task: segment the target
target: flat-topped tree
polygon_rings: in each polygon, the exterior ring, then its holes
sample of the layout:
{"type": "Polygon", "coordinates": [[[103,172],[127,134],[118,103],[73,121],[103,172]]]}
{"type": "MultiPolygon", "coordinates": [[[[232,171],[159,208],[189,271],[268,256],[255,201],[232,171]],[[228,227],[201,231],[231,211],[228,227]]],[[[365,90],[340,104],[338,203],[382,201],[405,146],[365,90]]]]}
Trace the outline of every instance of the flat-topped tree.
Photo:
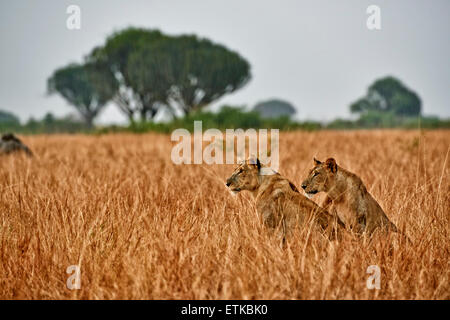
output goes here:
{"type": "Polygon", "coordinates": [[[419,116],[421,112],[421,99],[414,91],[408,88],[399,80],[391,76],[389,76],[376,80],[368,89],[366,95],[350,105],[350,111],[353,113],[359,113],[361,114],[369,112],[389,112],[397,116],[419,116]]]}
{"type": "Polygon", "coordinates": [[[248,83],[251,77],[250,68],[250,64],[241,56],[236,52],[229,50],[225,46],[214,43],[207,39],[202,39],[193,35],[179,36],[175,40],[174,47],[170,54],[175,62],[176,67],[175,82],[170,94],[171,98],[184,113],[187,114],[193,111],[197,111],[220,98],[227,93],[231,93],[241,88],[248,83]]]}
{"type": "Polygon", "coordinates": [[[48,92],[51,94],[58,93],[71,105],[75,107],[90,129],[93,125],[93,120],[97,117],[109,100],[111,100],[115,92],[115,84],[112,80],[111,76],[94,69],[91,64],[71,64],[56,70],[48,80],[48,92]]]}
{"type": "Polygon", "coordinates": [[[148,93],[141,90],[141,87],[137,86],[129,71],[129,56],[133,53],[137,51],[139,47],[146,44],[148,45],[165,37],[162,33],[157,30],[150,30],[130,27],[112,34],[107,38],[104,45],[94,48],[90,54],[86,57],[87,61],[92,63],[97,70],[107,70],[103,73],[113,76],[111,80],[103,85],[112,87],[115,91],[113,100],[130,121],[133,121],[136,113],[140,115],[142,120],[146,119],[148,113],[153,113],[154,104],[148,100],[148,93]]]}
{"type": "Polygon", "coordinates": [[[153,119],[160,109],[165,106],[175,116],[178,110],[184,114],[200,109],[223,96],[240,88],[247,83],[250,78],[250,64],[238,54],[208,40],[199,38],[193,35],[171,36],[165,35],[157,30],[134,28],[128,28],[114,33],[106,39],[105,44],[94,49],[85,59],[99,70],[108,70],[104,74],[111,75],[112,80],[104,84],[113,83],[116,89],[113,99],[119,107],[122,112],[126,114],[130,121],[134,120],[135,114],[139,114],[142,120],[153,119]]]}
{"type": "Polygon", "coordinates": [[[192,36],[183,35],[174,37],[166,37],[157,41],[145,43],[129,55],[128,68],[129,81],[134,91],[144,98],[149,105],[150,119],[159,110],[153,106],[164,105],[175,115],[177,110],[186,115],[193,111],[199,110],[226,94],[237,90],[246,84],[250,78],[250,64],[238,54],[208,40],[192,36]]]}

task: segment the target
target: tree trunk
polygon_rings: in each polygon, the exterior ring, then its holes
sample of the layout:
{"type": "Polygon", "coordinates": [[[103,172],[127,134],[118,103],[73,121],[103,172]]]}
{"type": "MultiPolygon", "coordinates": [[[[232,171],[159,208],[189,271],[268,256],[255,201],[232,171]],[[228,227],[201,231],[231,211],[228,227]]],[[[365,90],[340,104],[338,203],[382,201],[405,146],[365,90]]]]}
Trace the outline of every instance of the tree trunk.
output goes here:
{"type": "Polygon", "coordinates": [[[153,119],[156,115],[158,111],[158,109],[154,108],[153,107],[150,111],[150,116],[152,120],[153,120],[153,119]]]}
{"type": "Polygon", "coordinates": [[[130,123],[133,123],[134,122],[134,118],[135,110],[132,109],[124,99],[122,99],[120,95],[116,95],[114,99],[113,100],[119,108],[125,115],[128,119],[130,123]]]}
{"type": "Polygon", "coordinates": [[[144,108],[140,110],[140,117],[142,122],[145,122],[147,119],[147,110],[144,108]]]}
{"type": "Polygon", "coordinates": [[[89,130],[93,129],[94,127],[93,123],[94,117],[93,115],[89,115],[85,117],[85,119],[86,125],[89,130]]]}

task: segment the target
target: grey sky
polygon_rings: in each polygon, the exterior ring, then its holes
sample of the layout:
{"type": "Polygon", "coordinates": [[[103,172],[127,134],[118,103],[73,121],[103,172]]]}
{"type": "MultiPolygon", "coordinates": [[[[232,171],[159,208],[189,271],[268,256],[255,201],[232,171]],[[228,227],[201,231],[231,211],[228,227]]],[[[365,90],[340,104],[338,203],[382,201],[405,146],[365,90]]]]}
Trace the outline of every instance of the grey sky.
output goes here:
{"type": "MultiPolygon", "coordinates": [[[[377,78],[387,75],[395,75],[422,97],[424,113],[450,117],[450,18],[450,0],[421,1],[405,0],[362,0],[256,1],[232,0],[223,1],[209,0],[174,0],[142,1],[129,0],[43,1],[15,0],[0,2],[0,69],[0,109],[12,111],[26,121],[30,116],[39,117],[49,111],[61,116],[74,111],[61,97],[46,95],[46,80],[53,70],[70,62],[80,61],[94,46],[101,44],[112,31],[128,26],[158,28],[169,34],[195,33],[236,50],[251,62],[253,78],[250,83],[238,92],[224,97],[211,107],[216,108],[224,103],[252,106],[259,101],[274,97],[288,100],[298,108],[300,119],[330,120],[336,117],[349,117],[348,105],[365,93],[367,87],[377,78]],[[382,31],[369,31],[366,27],[366,8],[373,3],[381,8],[382,31]],[[71,3],[81,7],[81,30],[67,30],[66,25],[66,9],[71,3]]],[[[119,122],[125,119],[111,104],[100,117],[100,122],[119,122]]]]}

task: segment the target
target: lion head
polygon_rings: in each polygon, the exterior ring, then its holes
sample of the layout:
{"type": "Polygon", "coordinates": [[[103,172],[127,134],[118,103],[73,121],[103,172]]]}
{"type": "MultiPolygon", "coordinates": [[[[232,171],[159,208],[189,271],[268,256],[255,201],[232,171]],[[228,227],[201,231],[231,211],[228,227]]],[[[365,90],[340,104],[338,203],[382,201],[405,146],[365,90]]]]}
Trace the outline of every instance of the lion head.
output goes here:
{"type": "Polygon", "coordinates": [[[311,170],[307,178],[303,181],[301,186],[305,192],[308,197],[310,198],[315,194],[322,191],[328,192],[333,185],[334,185],[335,177],[338,167],[335,160],[332,158],[327,159],[324,163],[314,158],[314,166],[311,170]]]}
{"type": "Polygon", "coordinates": [[[227,180],[226,184],[230,189],[233,193],[237,193],[243,190],[253,191],[259,187],[259,176],[261,165],[259,159],[255,158],[249,158],[249,159],[239,164],[232,174],[227,180]]]}

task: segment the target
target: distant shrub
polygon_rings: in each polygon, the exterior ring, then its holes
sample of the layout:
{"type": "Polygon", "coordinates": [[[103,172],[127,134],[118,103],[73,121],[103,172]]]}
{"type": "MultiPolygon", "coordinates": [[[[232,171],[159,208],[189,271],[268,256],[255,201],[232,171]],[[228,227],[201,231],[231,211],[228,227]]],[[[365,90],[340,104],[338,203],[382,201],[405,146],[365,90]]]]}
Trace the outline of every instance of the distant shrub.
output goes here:
{"type": "Polygon", "coordinates": [[[362,114],[358,120],[356,120],[356,126],[364,128],[392,128],[398,126],[400,123],[399,118],[395,116],[395,114],[391,112],[369,111],[368,113],[362,114]]]}
{"type": "Polygon", "coordinates": [[[352,129],[356,128],[357,125],[356,125],[355,121],[343,119],[336,119],[327,124],[326,127],[328,129],[352,129]]]}
{"type": "Polygon", "coordinates": [[[18,117],[12,113],[10,112],[0,110],[0,124],[5,125],[3,124],[18,125],[20,124],[20,121],[18,117]]]}
{"type": "Polygon", "coordinates": [[[0,121],[0,132],[15,132],[27,134],[54,133],[67,133],[88,132],[92,132],[85,123],[71,116],[60,118],[56,118],[52,113],[47,113],[41,120],[37,120],[31,117],[26,123],[22,125],[19,121],[0,121]]]}
{"type": "Polygon", "coordinates": [[[16,131],[19,127],[20,129],[20,121],[18,117],[12,113],[5,111],[0,110],[0,130],[1,132],[12,131],[16,131]]]}
{"type": "Polygon", "coordinates": [[[90,131],[89,127],[82,121],[71,116],[60,118],[56,118],[52,113],[47,113],[41,120],[29,119],[27,123],[22,127],[20,131],[33,134],[38,133],[67,133],[88,132],[90,131]]]}
{"type": "MultiPolygon", "coordinates": [[[[247,111],[242,107],[238,107],[224,106],[216,113],[208,111],[200,111],[191,113],[182,118],[178,118],[166,123],[142,122],[135,122],[129,125],[126,129],[132,132],[139,133],[153,131],[165,133],[169,133],[178,128],[184,128],[191,132],[194,130],[194,121],[202,121],[202,130],[206,130],[212,128],[216,128],[221,130],[230,129],[247,129],[251,128],[258,129],[279,129],[284,131],[289,130],[316,130],[322,127],[320,123],[311,121],[301,123],[290,120],[290,118],[286,116],[275,118],[262,118],[258,112],[252,111],[247,111]]],[[[111,132],[106,128],[102,128],[102,132],[111,132]]]]}
{"type": "Polygon", "coordinates": [[[335,129],[340,130],[374,128],[396,128],[413,129],[422,128],[426,129],[445,128],[450,129],[450,119],[443,120],[433,116],[423,117],[401,117],[389,112],[370,111],[363,114],[356,120],[336,119],[325,125],[315,121],[308,121],[300,122],[294,121],[288,116],[283,116],[276,118],[262,118],[258,112],[252,111],[246,111],[244,107],[223,106],[217,113],[209,111],[197,111],[171,121],[158,123],[147,121],[137,121],[125,126],[116,125],[100,126],[93,129],[88,127],[85,123],[78,119],[70,116],[58,118],[49,113],[39,120],[31,118],[24,124],[20,124],[19,119],[12,114],[0,111],[0,133],[13,132],[29,134],[50,133],[79,133],[77,132],[100,134],[126,132],[140,133],[157,132],[168,134],[179,128],[184,128],[193,133],[194,128],[194,121],[202,121],[202,130],[213,128],[221,130],[230,129],[278,129],[282,131],[301,130],[311,131],[323,129],[335,129]]]}
{"type": "Polygon", "coordinates": [[[370,111],[360,116],[360,118],[354,121],[349,120],[337,119],[325,125],[327,129],[360,129],[391,128],[416,129],[419,128],[433,129],[444,128],[450,128],[450,119],[439,119],[438,117],[428,116],[415,117],[405,116],[398,116],[391,112],[386,112],[370,111]]]}
{"type": "Polygon", "coordinates": [[[437,117],[430,116],[430,117],[411,118],[405,119],[405,120],[402,125],[403,128],[410,129],[418,128],[433,129],[450,129],[450,119],[440,119],[437,117]]]}

